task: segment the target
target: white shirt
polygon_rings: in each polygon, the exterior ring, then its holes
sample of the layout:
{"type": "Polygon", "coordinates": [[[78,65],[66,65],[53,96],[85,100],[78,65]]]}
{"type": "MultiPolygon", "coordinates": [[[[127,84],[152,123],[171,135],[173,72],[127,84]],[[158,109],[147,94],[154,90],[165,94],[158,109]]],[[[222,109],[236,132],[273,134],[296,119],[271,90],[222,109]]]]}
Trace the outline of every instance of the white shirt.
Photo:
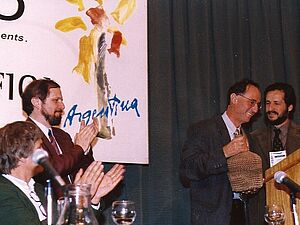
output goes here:
{"type": "MultiPolygon", "coordinates": [[[[55,140],[56,140],[51,127],[49,128],[48,128],[41,123],[37,121],[31,117],[29,117],[42,131],[48,139],[51,143],[51,141],[48,134],[49,129],[50,129],[52,133],[55,140]]],[[[60,154],[64,154],[63,153],[57,141],[56,141],[60,154]]],[[[85,153],[84,151],[84,155],[87,155],[89,152],[91,148],[89,148],[85,153]]]]}
{"type": "MultiPolygon", "coordinates": [[[[41,123],[35,120],[31,117],[29,118],[34,121],[34,122],[42,131],[47,138],[48,138],[49,142],[51,142],[51,141],[48,134],[49,130],[50,129],[52,133],[53,134],[53,133],[51,126],[50,128],[48,128],[41,123]]],[[[57,147],[58,145],[59,153],[62,154],[63,154],[61,149],[57,141],[56,141],[57,147]]],[[[54,135],[53,136],[53,138],[56,140],[55,138],[54,135]]]]}
{"type": "MultiPolygon", "coordinates": [[[[226,112],[226,111],[222,114],[222,118],[226,126],[231,139],[231,140],[235,137],[235,133],[237,129],[241,130],[241,127],[235,127],[235,126],[228,116],[226,112]]],[[[239,193],[233,192],[233,199],[240,199],[240,197],[239,193]]]]}
{"type": "Polygon", "coordinates": [[[222,118],[226,126],[231,139],[232,140],[235,136],[236,129],[240,129],[240,127],[237,128],[230,119],[227,114],[226,111],[222,114],[222,118]]]}
{"type": "Polygon", "coordinates": [[[41,208],[45,211],[44,207],[41,204],[41,203],[34,201],[30,196],[30,192],[34,192],[36,196],[35,195],[36,200],[38,200],[40,201],[39,197],[36,194],[34,190],[34,187],[35,181],[31,178],[29,182],[27,183],[24,181],[11,175],[6,174],[2,174],[2,176],[9,180],[25,194],[34,206],[38,214],[40,222],[46,219],[46,216],[44,215],[43,214],[40,208],[41,208]]]}

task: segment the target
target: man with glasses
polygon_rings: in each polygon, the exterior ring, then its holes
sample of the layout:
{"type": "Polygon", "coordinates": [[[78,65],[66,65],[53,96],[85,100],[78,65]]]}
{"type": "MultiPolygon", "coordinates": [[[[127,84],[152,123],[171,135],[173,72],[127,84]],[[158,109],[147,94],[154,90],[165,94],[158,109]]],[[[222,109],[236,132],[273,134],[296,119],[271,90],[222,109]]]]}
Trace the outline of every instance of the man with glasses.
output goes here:
{"type": "MultiPolygon", "coordinates": [[[[265,103],[265,115],[266,127],[257,130],[251,133],[251,136],[253,140],[253,149],[250,149],[262,157],[263,172],[277,163],[296,150],[300,148],[300,126],[295,123],[292,120],[296,104],[296,96],[293,87],[286,83],[281,83],[277,82],[270,85],[266,88],[264,93],[265,103]]],[[[265,188],[262,188],[250,202],[250,215],[250,221],[252,225],[260,225],[265,224],[263,215],[266,202],[265,188]]]]}
{"type": "Polygon", "coordinates": [[[191,216],[193,225],[243,225],[246,221],[244,213],[244,206],[238,197],[233,194],[228,174],[227,159],[240,153],[249,151],[249,146],[246,135],[239,135],[243,130],[240,125],[248,122],[259,110],[260,106],[261,96],[258,84],[247,78],[232,85],[228,91],[228,103],[226,111],[222,114],[206,120],[201,121],[191,126],[188,131],[188,137],[184,145],[181,156],[181,165],[180,170],[182,175],[188,178],[191,184],[191,216]]]}
{"type": "Polygon", "coordinates": [[[246,99],[250,101],[249,102],[251,105],[252,106],[254,107],[256,104],[260,110],[262,107],[260,101],[258,104],[257,101],[254,99],[248,98],[248,97],[242,94],[237,94],[240,96],[241,96],[246,99]]]}

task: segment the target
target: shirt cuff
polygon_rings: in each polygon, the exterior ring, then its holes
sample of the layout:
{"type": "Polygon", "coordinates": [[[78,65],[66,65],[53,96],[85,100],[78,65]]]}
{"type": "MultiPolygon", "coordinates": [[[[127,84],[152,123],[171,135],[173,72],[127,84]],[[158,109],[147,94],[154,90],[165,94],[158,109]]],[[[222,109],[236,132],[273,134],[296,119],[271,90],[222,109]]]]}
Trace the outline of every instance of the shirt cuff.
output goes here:
{"type": "Polygon", "coordinates": [[[92,148],[93,147],[89,146],[87,151],[83,153],[85,154],[83,155],[88,155],[92,148]]]}
{"type": "Polygon", "coordinates": [[[100,202],[97,204],[91,204],[92,208],[96,210],[99,210],[101,205],[100,202]]]}

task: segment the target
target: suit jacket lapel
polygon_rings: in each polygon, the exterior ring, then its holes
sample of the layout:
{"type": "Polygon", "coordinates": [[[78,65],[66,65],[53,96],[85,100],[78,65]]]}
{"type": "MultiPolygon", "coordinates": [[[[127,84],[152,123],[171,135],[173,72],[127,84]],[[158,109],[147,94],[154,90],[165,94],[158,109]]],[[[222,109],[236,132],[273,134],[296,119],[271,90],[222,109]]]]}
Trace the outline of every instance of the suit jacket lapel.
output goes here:
{"type": "Polygon", "coordinates": [[[272,143],[271,132],[270,128],[267,128],[267,129],[263,131],[257,135],[257,138],[261,146],[262,152],[264,156],[265,161],[266,159],[267,164],[269,164],[269,152],[272,151],[272,143]]]}
{"type": "Polygon", "coordinates": [[[230,142],[230,140],[231,140],[226,126],[221,116],[217,116],[216,119],[216,125],[217,131],[219,134],[221,138],[220,139],[222,143],[222,147],[223,146],[230,142]]]}
{"type": "Polygon", "coordinates": [[[55,148],[54,148],[48,139],[45,135],[43,135],[42,140],[43,140],[43,144],[41,145],[45,146],[44,149],[47,149],[50,154],[53,155],[57,155],[55,148]]]}
{"type": "MultiPolygon", "coordinates": [[[[47,150],[49,154],[54,155],[54,154],[56,155],[57,154],[55,149],[54,148],[51,144],[48,138],[42,131],[41,129],[41,131],[43,134],[42,138],[43,142],[42,147],[46,150],[47,150]]],[[[32,121],[29,117],[25,120],[31,122],[35,124],[33,120],[32,121]]],[[[40,129],[38,126],[37,127],[40,129]]]]}
{"type": "Polygon", "coordinates": [[[37,183],[34,184],[34,189],[40,200],[45,209],[47,208],[47,204],[46,201],[44,188],[41,184],[37,183]]]}

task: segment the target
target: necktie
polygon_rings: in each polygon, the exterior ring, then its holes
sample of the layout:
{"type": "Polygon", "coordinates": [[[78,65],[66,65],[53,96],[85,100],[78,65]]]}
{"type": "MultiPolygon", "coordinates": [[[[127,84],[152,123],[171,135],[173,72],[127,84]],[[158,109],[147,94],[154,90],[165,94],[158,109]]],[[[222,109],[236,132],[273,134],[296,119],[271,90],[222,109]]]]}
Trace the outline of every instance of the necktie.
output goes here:
{"type": "Polygon", "coordinates": [[[37,203],[38,206],[40,211],[41,212],[43,216],[47,216],[46,212],[42,204],[42,203],[37,195],[34,191],[30,191],[29,195],[32,200],[37,203]]]}
{"type": "Polygon", "coordinates": [[[233,133],[234,135],[234,137],[236,137],[241,134],[241,132],[240,128],[236,128],[235,132],[233,133]]]}
{"type": "Polygon", "coordinates": [[[275,135],[274,134],[273,143],[273,149],[271,150],[276,151],[281,151],[283,150],[283,146],[281,141],[279,137],[279,135],[281,131],[281,130],[277,128],[273,128],[275,129],[273,130],[275,135]]]}
{"type": "Polygon", "coordinates": [[[52,130],[50,129],[48,130],[48,134],[50,141],[50,142],[53,147],[58,155],[60,155],[60,151],[57,143],[52,133],[52,130]]]}
{"type": "MultiPolygon", "coordinates": [[[[48,132],[48,134],[50,141],[51,144],[55,150],[57,154],[57,155],[61,155],[62,153],[59,148],[58,145],[57,141],[55,139],[55,137],[54,137],[51,129],[49,129],[48,132]]],[[[67,183],[72,183],[71,175],[67,175],[67,179],[64,178],[64,181],[67,183]]],[[[63,194],[61,191],[60,195],[61,194],[62,197],[63,195],[63,194]]],[[[59,191],[60,193],[60,189],[59,191]]]]}

